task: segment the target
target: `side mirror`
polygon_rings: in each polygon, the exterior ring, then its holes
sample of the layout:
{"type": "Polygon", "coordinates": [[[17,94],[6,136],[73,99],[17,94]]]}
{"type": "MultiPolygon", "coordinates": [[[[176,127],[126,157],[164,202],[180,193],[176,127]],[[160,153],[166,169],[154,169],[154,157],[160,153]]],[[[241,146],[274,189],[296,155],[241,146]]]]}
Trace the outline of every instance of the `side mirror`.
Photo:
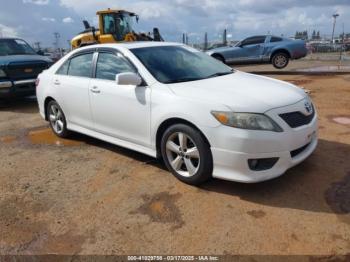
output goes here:
{"type": "Polygon", "coordinates": [[[137,86],[141,85],[142,81],[141,77],[138,74],[130,72],[126,72],[128,73],[121,73],[116,75],[116,81],[118,85],[128,85],[137,86]]]}

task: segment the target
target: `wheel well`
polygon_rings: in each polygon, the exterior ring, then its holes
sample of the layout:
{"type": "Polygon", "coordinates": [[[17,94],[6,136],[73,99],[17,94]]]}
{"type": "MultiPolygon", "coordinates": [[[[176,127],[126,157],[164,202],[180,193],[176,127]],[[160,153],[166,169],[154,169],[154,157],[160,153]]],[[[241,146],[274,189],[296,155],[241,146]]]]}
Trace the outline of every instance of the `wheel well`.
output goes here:
{"type": "Polygon", "coordinates": [[[177,124],[184,124],[192,127],[200,132],[206,142],[209,146],[210,148],[210,144],[209,142],[205,136],[201,131],[200,129],[195,126],[195,125],[188,121],[180,118],[170,118],[172,119],[168,119],[161,123],[161,124],[158,128],[156,136],[156,144],[157,158],[160,158],[161,156],[161,140],[164,133],[170,126],[177,124]]]}
{"type": "Polygon", "coordinates": [[[49,103],[49,102],[54,101],[56,100],[51,97],[47,97],[45,100],[44,105],[45,114],[45,118],[46,122],[48,120],[48,116],[47,107],[49,103]]]}
{"type": "Polygon", "coordinates": [[[211,56],[215,58],[216,57],[220,57],[225,63],[225,57],[224,59],[223,55],[216,53],[212,54],[211,56]]]}
{"type": "Polygon", "coordinates": [[[287,54],[290,59],[291,57],[290,52],[285,49],[277,49],[279,50],[275,50],[271,55],[270,61],[272,61],[272,59],[276,53],[283,53],[287,54]]]}

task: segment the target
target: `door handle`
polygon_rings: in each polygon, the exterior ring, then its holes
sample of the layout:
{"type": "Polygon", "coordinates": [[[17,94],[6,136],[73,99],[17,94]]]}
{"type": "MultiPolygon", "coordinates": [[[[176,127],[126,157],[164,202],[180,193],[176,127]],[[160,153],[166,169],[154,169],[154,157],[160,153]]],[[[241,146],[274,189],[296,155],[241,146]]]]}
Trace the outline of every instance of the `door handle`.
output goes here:
{"type": "Polygon", "coordinates": [[[91,90],[90,88],[91,92],[96,93],[101,93],[101,91],[99,90],[97,86],[92,87],[91,90]]]}
{"type": "Polygon", "coordinates": [[[54,85],[60,85],[60,81],[59,80],[55,80],[54,83],[54,85]]]}

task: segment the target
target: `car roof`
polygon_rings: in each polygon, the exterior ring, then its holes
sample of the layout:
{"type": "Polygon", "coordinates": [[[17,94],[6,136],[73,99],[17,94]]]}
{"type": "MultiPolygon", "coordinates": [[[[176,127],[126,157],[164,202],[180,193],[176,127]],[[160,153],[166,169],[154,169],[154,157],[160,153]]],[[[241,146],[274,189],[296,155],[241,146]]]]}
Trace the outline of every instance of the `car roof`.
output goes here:
{"type": "Polygon", "coordinates": [[[133,42],[124,42],[108,44],[103,44],[91,45],[81,48],[78,49],[81,50],[82,50],[86,48],[101,48],[105,47],[110,48],[116,48],[120,47],[128,49],[132,49],[148,47],[168,46],[180,46],[184,44],[178,43],[170,42],[166,42],[146,41],[135,41],[133,42]]]}
{"type": "Polygon", "coordinates": [[[246,37],[246,38],[257,37],[270,37],[268,36],[273,37],[286,38],[283,36],[281,36],[268,34],[266,35],[254,35],[246,37]]]}

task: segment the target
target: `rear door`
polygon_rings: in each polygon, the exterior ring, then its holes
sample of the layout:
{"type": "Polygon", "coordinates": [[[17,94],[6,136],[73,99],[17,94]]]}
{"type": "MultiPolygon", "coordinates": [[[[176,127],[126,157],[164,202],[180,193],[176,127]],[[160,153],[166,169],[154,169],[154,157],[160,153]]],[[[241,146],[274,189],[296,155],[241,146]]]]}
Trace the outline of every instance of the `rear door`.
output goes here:
{"type": "Polygon", "coordinates": [[[58,101],[67,118],[68,122],[82,127],[92,129],[93,125],[90,108],[89,93],[89,88],[92,72],[92,67],[93,51],[80,53],[75,55],[63,64],[56,73],[55,77],[53,79],[53,84],[58,92],[60,101],[58,101]]]}
{"type": "Polygon", "coordinates": [[[90,94],[92,114],[96,131],[130,142],[138,144],[146,147],[150,147],[150,99],[151,89],[145,85],[140,86],[118,85],[116,81],[116,74],[128,72],[133,72],[137,73],[135,66],[121,54],[115,51],[100,51],[96,60],[95,78],[92,79],[90,85],[90,94]]]}
{"type": "Polygon", "coordinates": [[[239,46],[239,51],[238,49],[236,53],[237,55],[238,56],[234,57],[234,61],[241,62],[260,62],[262,59],[264,48],[264,47],[266,36],[254,36],[243,40],[239,46]]]}

